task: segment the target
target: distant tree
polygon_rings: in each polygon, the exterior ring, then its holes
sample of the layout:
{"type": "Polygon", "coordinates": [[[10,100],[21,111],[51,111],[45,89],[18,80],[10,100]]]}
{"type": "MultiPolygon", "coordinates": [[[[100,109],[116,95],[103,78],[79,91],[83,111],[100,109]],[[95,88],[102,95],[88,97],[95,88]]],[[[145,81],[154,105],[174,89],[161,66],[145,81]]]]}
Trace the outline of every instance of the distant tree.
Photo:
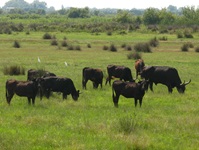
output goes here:
{"type": "Polygon", "coordinates": [[[143,18],[144,24],[148,25],[153,24],[158,24],[160,21],[159,14],[159,10],[154,8],[150,8],[146,9],[143,15],[143,18]]]}
{"type": "Polygon", "coordinates": [[[123,10],[118,10],[118,12],[116,16],[116,21],[122,23],[132,23],[133,17],[134,16],[127,11],[123,10]]]}
{"type": "Polygon", "coordinates": [[[175,19],[175,17],[173,13],[172,12],[168,12],[166,9],[162,9],[161,11],[160,9],[159,15],[160,23],[163,25],[170,25],[174,23],[175,19]]]}
{"type": "Polygon", "coordinates": [[[39,0],[34,0],[30,5],[32,10],[33,9],[39,9],[42,10],[40,9],[46,10],[47,8],[47,3],[45,2],[40,2],[39,0]]]}
{"type": "Polygon", "coordinates": [[[29,3],[25,2],[27,1],[21,0],[11,0],[7,2],[6,2],[4,6],[3,5],[3,9],[11,8],[20,9],[24,9],[22,10],[26,9],[29,9],[30,5],[29,7],[29,3]]]}
{"type": "Polygon", "coordinates": [[[86,18],[90,17],[89,8],[87,7],[83,8],[70,8],[68,11],[68,17],[71,18],[86,18]]]}
{"type": "Polygon", "coordinates": [[[170,5],[167,7],[167,11],[171,12],[172,13],[177,14],[178,12],[178,10],[176,6],[170,5]]]}

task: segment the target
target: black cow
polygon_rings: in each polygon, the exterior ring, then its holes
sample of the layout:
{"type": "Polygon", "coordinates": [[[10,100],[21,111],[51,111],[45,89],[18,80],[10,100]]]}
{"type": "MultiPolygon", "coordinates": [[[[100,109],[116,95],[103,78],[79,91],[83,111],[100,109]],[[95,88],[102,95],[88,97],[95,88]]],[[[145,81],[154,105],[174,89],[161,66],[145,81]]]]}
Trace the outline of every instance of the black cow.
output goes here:
{"type": "Polygon", "coordinates": [[[57,76],[55,74],[44,70],[41,70],[29,69],[27,75],[27,80],[30,81],[40,77],[55,76],[57,76]]]}
{"type": "Polygon", "coordinates": [[[149,82],[144,80],[137,83],[135,82],[127,82],[119,80],[117,80],[113,82],[112,89],[112,96],[115,108],[116,107],[118,107],[119,96],[121,95],[127,98],[134,98],[135,104],[135,108],[137,105],[137,100],[139,100],[140,108],[142,104],[143,95],[144,97],[145,91],[148,83],[149,82]]]}
{"type": "Polygon", "coordinates": [[[131,71],[128,67],[123,66],[109,65],[107,67],[108,76],[106,80],[106,85],[108,81],[111,86],[111,80],[113,77],[118,78],[121,80],[128,81],[133,81],[133,79],[131,71]]]}
{"type": "Polygon", "coordinates": [[[31,99],[32,101],[33,106],[35,102],[35,97],[36,97],[39,87],[38,81],[37,80],[29,81],[18,81],[14,79],[11,79],[6,81],[6,99],[8,104],[10,104],[12,97],[13,99],[14,94],[15,94],[22,97],[27,97],[28,99],[28,103],[31,104],[31,99]]]}
{"type": "Polygon", "coordinates": [[[141,77],[147,79],[145,80],[149,80],[150,88],[152,92],[153,90],[153,83],[157,84],[160,83],[167,86],[168,88],[168,92],[171,93],[172,93],[174,87],[176,87],[179,93],[184,93],[185,89],[185,86],[191,82],[192,81],[182,83],[177,70],[175,68],[164,66],[147,66],[149,67],[144,67],[143,71],[141,73],[141,77]]]}
{"type": "Polygon", "coordinates": [[[88,80],[91,80],[93,83],[93,88],[98,88],[99,84],[101,85],[101,89],[102,87],[103,77],[103,73],[101,69],[97,69],[86,67],[84,69],[83,67],[82,76],[82,85],[85,90],[86,88],[86,82],[87,84],[88,80]]]}
{"type": "Polygon", "coordinates": [[[73,100],[77,101],[79,96],[79,90],[76,90],[76,89],[73,82],[70,78],[66,78],[51,76],[48,77],[40,78],[40,81],[42,92],[43,90],[42,95],[43,97],[43,93],[44,93],[47,98],[51,97],[50,96],[50,92],[61,92],[63,96],[63,99],[66,99],[67,97],[67,95],[71,94],[73,99],[73,100]]]}

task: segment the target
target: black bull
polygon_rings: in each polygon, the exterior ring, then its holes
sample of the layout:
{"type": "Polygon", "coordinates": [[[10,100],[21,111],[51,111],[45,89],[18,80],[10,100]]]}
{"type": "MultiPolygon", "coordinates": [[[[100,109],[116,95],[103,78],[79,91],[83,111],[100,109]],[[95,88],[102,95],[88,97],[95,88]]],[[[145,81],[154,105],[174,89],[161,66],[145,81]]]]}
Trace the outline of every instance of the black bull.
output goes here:
{"type": "Polygon", "coordinates": [[[147,66],[149,67],[144,67],[143,71],[141,73],[141,77],[147,79],[145,80],[149,80],[149,83],[151,91],[153,91],[153,83],[157,84],[160,83],[167,86],[169,94],[170,93],[172,93],[174,87],[176,87],[179,93],[184,93],[185,91],[185,86],[189,84],[191,81],[182,83],[177,70],[175,68],[164,66],[147,66]]]}
{"type": "Polygon", "coordinates": [[[108,65],[107,68],[108,76],[106,80],[106,84],[105,82],[106,85],[109,81],[109,84],[111,84],[111,81],[112,77],[119,78],[120,80],[129,81],[133,81],[132,73],[131,72],[130,68],[124,66],[108,65]]]}
{"type": "Polygon", "coordinates": [[[87,84],[88,80],[91,80],[93,83],[93,88],[98,88],[99,84],[100,85],[102,89],[103,76],[103,73],[101,69],[97,69],[86,67],[84,69],[83,67],[82,76],[82,85],[85,90],[86,88],[86,82],[87,84]]]}
{"type": "Polygon", "coordinates": [[[33,106],[35,102],[35,98],[37,94],[39,88],[39,84],[38,84],[37,80],[29,81],[18,81],[14,79],[11,79],[6,81],[6,99],[8,104],[10,104],[12,97],[13,99],[14,94],[15,94],[22,97],[27,97],[28,99],[28,103],[31,104],[31,99],[32,101],[33,106]]]}
{"type": "Polygon", "coordinates": [[[41,81],[39,81],[41,86],[42,91],[44,91],[41,93],[41,97],[43,97],[43,93],[44,93],[47,98],[51,97],[50,96],[50,93],[53,92],[61,92],[64,100],[65,99],[68,97],[66,96],[71,94],[71,95],[73,99],[73,100],[77,101],[79,96],[79,90],[76,90],[76,89],[73,82],[70,78],[64,78],[60,77],[50,76],[51,77],[46,77],[38,79],[41,81]]]}
{"type": "Polygon", "coordinates": [[[142,104],[142,100],[145,93],[146,88],[148,85],[148,81],[142,81],[137,83],[133,82],[127,82],[119,80],[117,80],[113,82],[112,89],[112,94],[113,102],[116,108],[117,106],[118,108],[118,103],[120,95],[121,95],[127,98],[134,98],[135,104],[135,108],[137,105],[137,100],[139,100],[140,108],[142,104]]]}
{"type": "Polygon", "coordinates": [[[55,76],[57,76],[55,74],[44,70],[41,70],[29,69],[27,73],[27,80],[30,81],[40,77],[55,76]]]}

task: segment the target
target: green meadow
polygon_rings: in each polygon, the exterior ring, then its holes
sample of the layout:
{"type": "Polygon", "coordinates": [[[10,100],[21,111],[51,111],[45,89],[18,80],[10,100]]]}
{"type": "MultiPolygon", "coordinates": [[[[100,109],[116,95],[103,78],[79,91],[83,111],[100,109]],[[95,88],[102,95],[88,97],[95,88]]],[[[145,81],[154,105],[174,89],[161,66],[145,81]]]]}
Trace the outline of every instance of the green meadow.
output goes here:
{"type": "Polygon", "coordinates": [[[199,66],[199,54],[193,49],[199,45],[199,36],[196,32],[193,39],[178,39],[175,34],[161,34],[149,33],[147,34],[134,32],[123,35],[115,33],[108,37],[104,32],[97,35],[81,32],[68,33],[60,32],[53,32],[49,34],[55,35],[59,45],[57,46],[51,46],[51,40],[47,40],[41,39],[45,32],[32,32],[28,35],[23,32],[8,35],[0,34],[0,137],[0,149],[5,150],[18,150],[59,149],[76,150],[93,149],[100,150],[104,149],[113,150],[119,149],[154,150],[195,150],[199,148],[199,82],[198,74],[199,66]],[[134,59],[126,59],[130,52],[120,47],[124,43],[133,47],[137,43],[142,42],[146,42],[155,37],[159,38],[165,36],[169,39],[166,41],[159,41],[159,46],[152,49],[152,53],[141,53],[146,65],[158,65],[175,67],[178,71],[181,78],[182,82],[187,81],[191,78],[191,83],[187,86],[184,94],[179,94],[175,88],[172,94],[169,94],[166,86],[159,84],[154,86],[154,92],[149,91],[145,93],[142,107],[134,108],[134,99],[127,99],[121,96],[119,102],[119,107],[115,109],[112,99],[112,91],[111,86],[105,84],[105,79],[107,76],[106,68],[108,64],[124,65],[130,68],[135,79],[134,59]],[[27,80],[27,69],[44,69],[54,73],[58,76],[72,78],[76,88],[80,90],[81,94],[77,102],[73,101],[70,94],[66,100],[62,100],[62,95],[54,93],[50,99],[43,98],[42,102],[37,96],[35,106],[29,106],[26,98],[15,95],[12,100],[10,106],[7,104],[5,96],[5,83],[7,79],[27,80]],[[93,89],[91,81],[87,82],[87,90],[82,90],[82,69],[85,67],[102,68],[104,75],[103,88],[93,89]],[[2,70],[6,66],[11,66],[18,65],[24,67],[26,71],[25,75],[14,76],[4,75],[2,70]],[[81,50],[69,50],[61,46],[64,36],[69,44],[81,46],[81,50]],[[190,41],[194,46],[194,48],[190,48],[188,52],[181,52],[182,45],[190,41]],[[113,43],[117,48],[117,52],[113,52],[106,50],[102,50],[104,45],[110,46],[113,43]],[[13,44],[16,39],[21,44],[21,48],[14,48],[13,44]],[[91,48],[87,48],[87,44],[91,44],[91,48]],[[39,64],[38,60],[38,56],[41,61],[39,64]],[[64,62],[67,62],[67,67],[64,62]]]}

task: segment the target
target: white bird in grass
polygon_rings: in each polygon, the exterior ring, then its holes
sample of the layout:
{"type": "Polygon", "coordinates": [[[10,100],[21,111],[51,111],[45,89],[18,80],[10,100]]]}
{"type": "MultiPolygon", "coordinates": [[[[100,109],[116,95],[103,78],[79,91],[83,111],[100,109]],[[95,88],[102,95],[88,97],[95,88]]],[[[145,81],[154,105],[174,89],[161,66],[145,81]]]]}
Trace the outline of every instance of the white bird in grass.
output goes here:
{"type": "Polygon", "coordinates": [[[41,61],[39,57],[38,56],[38,61],[40,64],[41,61]]]}
{"type": "Polygon", "coordinates": [[[67,62],[65,62],[65,66],[68,66],[67,62]]]}

